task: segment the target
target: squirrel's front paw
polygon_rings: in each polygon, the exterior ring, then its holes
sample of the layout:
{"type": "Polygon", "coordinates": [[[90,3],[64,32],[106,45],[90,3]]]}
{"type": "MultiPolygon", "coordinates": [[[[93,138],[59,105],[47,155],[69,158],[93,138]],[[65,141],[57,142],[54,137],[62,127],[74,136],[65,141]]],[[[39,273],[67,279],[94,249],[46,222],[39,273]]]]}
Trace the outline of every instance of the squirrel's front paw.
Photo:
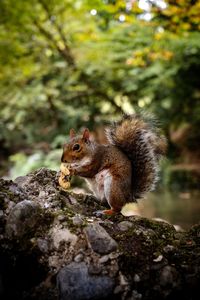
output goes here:
{"type": "Polygon", "coordinates": [[[68,168],[71,176],[76,175],[76,169],[69,165],[68,168]]]}
{"type": "Polygon", "coordinates": [[[63,163],[61,163],[60,170],[63,175],[69,176],[71,174],[69,168],[69,166],[67,164],[63,163]]]}

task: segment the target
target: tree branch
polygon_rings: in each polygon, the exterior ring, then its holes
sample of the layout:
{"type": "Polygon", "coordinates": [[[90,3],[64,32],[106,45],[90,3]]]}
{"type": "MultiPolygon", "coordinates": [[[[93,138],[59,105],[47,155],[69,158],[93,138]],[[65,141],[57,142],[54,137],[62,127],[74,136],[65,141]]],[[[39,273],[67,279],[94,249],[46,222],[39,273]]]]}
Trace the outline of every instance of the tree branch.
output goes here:
{"type": "Polygon", "coordinates": [[[65,48],[63,49],[59,46],[57,42],[54,38],[52,34],[48,31],[40,24],[39,23],[35,18],[33,21],[35,25],[42,35],[46,37],[46,38],[57,50],[63,58],[68,64],[69,65],[73,68],[75,68],[74,62],[71,59],[68,52],[65,48]]]}
{"type": "MultiPolygon", "coordinates": [[[[62,27],[54,20],[52,20],[52,15],[47,4],[42,0],[38,0],[38,1],[46,13],[48,19],[54,27],[59,35],[61,40],[62,40],[64,47],[65,48],[61,49],[54,37],[48,30],[46,30],[35,18],[34,23],[42,34],[50,41],[64,59],[73,70],[77,70],[76,65],[74,58],[68,45],[67,40],[62,30],[62,27]]],[[[80,81],[84,83],[91,91],[91,94],[98,96],[108,101],[114,108],[117,113],[123,113],[123,111],[120,106],[117,105],[112,97],[108,96],[108,94],[107,93],[103,91],[98,89],[90,79],[87,74],[83,71],[80,77],[80,81]]]]}
{"type": "MultiPolygon", "coordinates": [[[[52,15],[47,4],[42,0],[38,0],[38,1],[46,13],[47,17],[50,22],[54,27],[59,35],[61,40],[62,40],[64,47],[64,49],[61,49],[57,44],[57,49],[67,62],[72,68],[75,68],[75,61],[67,42],[67,40],[62,30],[62,27],[56,21],[52,19],[52,15]]],[[[56,42],[55,39],[54,42],[56,42]]]]}

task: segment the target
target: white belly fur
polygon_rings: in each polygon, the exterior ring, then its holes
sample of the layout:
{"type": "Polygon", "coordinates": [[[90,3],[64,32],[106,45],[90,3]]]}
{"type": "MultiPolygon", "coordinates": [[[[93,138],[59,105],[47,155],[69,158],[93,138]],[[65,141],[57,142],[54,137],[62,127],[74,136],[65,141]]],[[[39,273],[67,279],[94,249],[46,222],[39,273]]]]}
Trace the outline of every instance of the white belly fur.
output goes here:
{"type": "Polygon", "coordinates": [[[107,168],[106,170],[103,170],[97,174],[95,176],[93,179],[86,179],[87,183],[88,181],[89,186],[97,198],[101,199],[102,200],[106,198],[106,199],[109,203],[110,191],[112,180],[112,176],[107,168]]]}

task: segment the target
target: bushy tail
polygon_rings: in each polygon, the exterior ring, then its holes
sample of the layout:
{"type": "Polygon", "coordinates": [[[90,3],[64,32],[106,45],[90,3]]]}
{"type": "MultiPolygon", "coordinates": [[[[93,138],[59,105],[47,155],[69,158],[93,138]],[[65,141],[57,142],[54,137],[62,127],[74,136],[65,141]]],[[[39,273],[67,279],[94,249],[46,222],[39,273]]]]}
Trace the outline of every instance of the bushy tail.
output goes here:
{"type": "Polygon", "coordinates": [[[158,127],[155,125],[155,121],[147,115],[134,114],[132,115],[125,115],[121,121],[114,123],[111,127],[107,129],[107,137],[110,143],[118,147],[128,156],[132,163],[133,196],[135,200],[136,199],[143,197],[146,192],[153,190],[156,183],[158,179],[158,172],[159,170],[158,165],[160,157],[165,154],[166,150],[166,140],[164,136],[160,135],[158,127]]]}

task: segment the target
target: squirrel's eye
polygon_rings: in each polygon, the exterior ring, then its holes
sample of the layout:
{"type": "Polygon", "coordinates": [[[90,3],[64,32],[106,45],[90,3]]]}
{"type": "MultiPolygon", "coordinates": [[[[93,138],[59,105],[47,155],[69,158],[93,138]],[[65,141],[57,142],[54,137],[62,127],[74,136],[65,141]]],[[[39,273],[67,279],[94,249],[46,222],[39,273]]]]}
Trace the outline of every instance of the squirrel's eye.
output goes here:
{"type": "Polygon", "coordinates": [[[74,144],[72,149],[73,151],[77,151],[80,150],[80,145],[78,144],[74,144]]]}

